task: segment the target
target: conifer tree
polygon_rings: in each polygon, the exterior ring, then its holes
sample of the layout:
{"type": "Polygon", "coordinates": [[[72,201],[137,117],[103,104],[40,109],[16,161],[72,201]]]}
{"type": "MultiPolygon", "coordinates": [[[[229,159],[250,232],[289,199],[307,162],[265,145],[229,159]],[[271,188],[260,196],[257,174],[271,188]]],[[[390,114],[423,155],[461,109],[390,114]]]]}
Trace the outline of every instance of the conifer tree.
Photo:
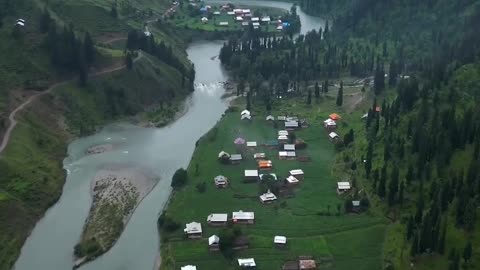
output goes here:
{"type": "Polygon", "coordinates": [[[308,91],[307,100],[307,104],[310,105],[312,100],[312,95],[311,90],[308,91]]]}
{"type": "Polygon", "coordinates": [[[463,258],[466,264],[467,263],[470,261],[470,260],[472,256],[472,243],[469,241],[468,241],[464,248],[463,253],[463,258]]]}
{"type": "Polygon", "coordinates": [[[340,87],[337,95],[336,104],[338,106],[342,106],[343,104],[343,81],[340,82],[340,87]]]}
{"type": "Polygon", "coordinates": [[[95,49],[93,41],[91,38],[90,34],[87,32],[85,33],[84,42],[84,51],[86,62],[89,66],[90,65],[94,62],[95,58],[95,49]]]}
{"type": "Polygon", "coordinates": [[[132,70],[133,66],[133,61],[132,56],[130,52],[128,52],[126,56],[126,66],[128,70],[132,70]]]}
{"type": "Polygon", "coordinates": [[[408,220],[406,234],[407,240],[410,240],[412,238],[414,231],[414,225],[415,227],[414,221],[412,216],[410,216],[408,220]]]}
{"type": "Polygon", "coordinates": [[[380,198],[384,198],[386,194],[386,187],[387,169],[387,164],[386,162],[382,168],[380,176],[380,180],[378,188],[377,193],[380,198]]]}
{"type": "Polygon", "coordinates": [[[320,88],[318,82],[318,80],[315,84],[315,97],[317,100],[320,96],[320,88]]]}

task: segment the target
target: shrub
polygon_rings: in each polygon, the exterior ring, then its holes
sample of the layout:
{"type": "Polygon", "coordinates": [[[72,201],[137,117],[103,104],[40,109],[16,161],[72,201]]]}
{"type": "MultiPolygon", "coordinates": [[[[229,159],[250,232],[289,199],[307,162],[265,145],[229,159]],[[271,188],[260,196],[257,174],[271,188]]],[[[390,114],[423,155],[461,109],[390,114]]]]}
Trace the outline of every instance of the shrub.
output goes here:
{"type": "Polygon", "coordinates": [[[200,193],[204,193],[206,190],[206,183],[204,182],[200,182],[202,183],[198,183],[196,186],[197,191],[200,193]]]}

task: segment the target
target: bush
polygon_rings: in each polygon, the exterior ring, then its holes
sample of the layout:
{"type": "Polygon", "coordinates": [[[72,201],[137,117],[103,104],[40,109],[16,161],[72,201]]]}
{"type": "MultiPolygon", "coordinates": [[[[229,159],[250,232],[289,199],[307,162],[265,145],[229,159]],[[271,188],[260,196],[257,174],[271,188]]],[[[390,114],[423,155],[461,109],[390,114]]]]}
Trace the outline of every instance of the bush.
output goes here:
{"type": "Polygon", "coordinates": [[[198,183],[196,186],[197,191],[200,193],[204,193],[206,190],[206,183],[204,182],[200,182],[202,183],[198,183]]]}
{"type": "Polygon", "coordinates": [[[180,224],[176,222],[171,218],[167,216],[165,212],[163,212],[159,217],[157,221],[157,225],[160,231],[162,229],[168,232],[172,232],[177,230],[180,228],[180,224]]]}
{"type": "Polygon", "coordinates": [[[182,168],[179,168],[175,173],[172,178],[171,187],[175,189],[178,188],[179,188],[185,185],[188,179],[188,175],[186,170],[182,168]]]}

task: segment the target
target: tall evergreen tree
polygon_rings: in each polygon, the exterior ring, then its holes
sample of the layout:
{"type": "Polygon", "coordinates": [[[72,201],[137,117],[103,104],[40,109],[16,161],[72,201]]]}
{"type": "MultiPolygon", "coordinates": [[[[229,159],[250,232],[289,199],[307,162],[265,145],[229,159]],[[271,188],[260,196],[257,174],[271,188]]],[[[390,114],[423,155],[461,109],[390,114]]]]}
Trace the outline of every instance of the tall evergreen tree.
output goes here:
{"type": "Polygon", "coordinates": [[[246,101],[246,110],[249,110],[250,112],[251,108],[251,91],[249,91],[247,92],[246,101]]]}
{"type": "Polygon", "coordinates": [[[318,99],[320,95],[320,88],[318,82],[318,80],[315,84],[315,98],[318,99]]]}
{"type": "Polygon", "coordinates": [[[387,169],[387,165],[386,162],[382,168],[380,176],[380,180],[378,188],[377,193],[379,197],[384,198],[386,194],[386,187],[387,169]]]}
{"type": "Polygon", "coordinates": [[[395,61],[393,60],[390,62],[388,79],[389,85],[390,87],[394,87],[397,83],[397,79],[398,75],[397,65],[395,61]]]}
{"type": "Polygon", "coordinates": [[[312,100],[312,94],[311,90],[308,91],[307,100],[307,104],[310,105],[312,100]]]}
{"type": "Polygon", "coordinates": [[[463,253],[463,258],[466,264],[467,263],[470,261],[470,260],[472,256],[472,243],[469,241],[468,241],[464,248],[463,253]]]}
{"type": "Polygon", "coordinates": [[[87,64],[91,65],[94,62],[95,58],[95,49],[93,41],[91,38],[90,34],[87,32],[85,33],[84,42],[84,51],[85,57],[87,64]]]}
{"type": "Polygon", "coordinates": [[[336,104],[338,106],[342,106],[343,104],[343,81],[340,82],[340,87],[337,95],[336,104]]]}
{"type": "Polygon", "coordinates": [[[415,226],[414,221],[412,216],[410,216],[408,220],[406,234],[407,239],[410,240],[412,238],[414,231],[415,226]]]}
{"type": "Polygon", "coordinates": [[[126,66],[128,70],[132,70],[133,66],[133,61],[132,56],[130,52],[128,52],[126,56],[126,66]]]}

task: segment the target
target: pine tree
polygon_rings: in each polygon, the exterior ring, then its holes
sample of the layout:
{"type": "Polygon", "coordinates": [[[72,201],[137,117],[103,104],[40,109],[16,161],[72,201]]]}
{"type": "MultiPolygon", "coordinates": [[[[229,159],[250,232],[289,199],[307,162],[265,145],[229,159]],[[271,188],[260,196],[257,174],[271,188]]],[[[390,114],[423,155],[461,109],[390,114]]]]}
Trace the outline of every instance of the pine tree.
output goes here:
{"type": "Polygon", "coordinates": [[[91,38],[90,34],[87,32],[85,33],[84,42],[84,51],[86,62],[89,66],[90,65],[94,62],[95,58],[95,49],[93,41],[91,38]]]}
{"type": "Polygon", "coordinates": [[[315,89],[315,93],[313,94],[315,94],[315,98],[318,99],[320,96],[320,88],[318,82],[318,80],[315,84],[315,88],[313,89],[315,89]]]}
{"type": "Polygon", "coordinates": [[[394,87],[397,83],[397,75],[398,77],[397,65],[393,59],[390,63],[389,70],[389,85],[390,87],[394,87]]]}
{"type": "Polygon", "coordinates": [[[437,247],[437,251],[441,254],[444,254],[445,250],[445,246],[447,229],[447,226],[446,217],[444,221],[443,221],[440,233],[437,247]]]}
{"type": "Polygon", "coordinates": [[[343,81],[340,82],[340,87],[337,95],[336,104],[338,106],[342,106],[343,104],[343,81]]]}
{"type": "Polygon", "coordinates": [[[249,92],[251,91],[247,92],[246,103],[246,110],[250,111],[251,109],[251,92],[249,92]]]}
{"type": "Polygon", "coordinates": [[[470,260],[472,256],[472,243],[469,241],[465,246],[463,252],[463,258],[466,264],[467,263],[470,261],[470,260]]]}
{"type": "Polygon", "coordinates": [[[126,56],[126,66],[128,70],[132,70],[133,66],[133,61],[132,56],[130,52],[128,52],[126,56]]]}
{"type": "MultiPolygon", "coordinates": [[[[44,10],[40,18],[40,24],[39,22],[40,32],[43,33],[47,33],[49,30],[52,20],[50,15],[47,9],[44,9],[44,10]]],[[[0,16],[1,18],[1,13],[0,16]]]]}
{"type": "Polygon", "coordinates": [[[117,2],[115,0],[112,4],[110,12],[110,14],[113,18],[117,18],[118,16],[117,6],[117,2]]]}
{"type": "Polygon", "coordinates": [[[410,240],[412,238],[414,231],[415,223],[414,225],[414,220],[412,216],[410,216],[408,220],[406,234],[407,239],[410,240]]]}
{"type": "Polygon", "coordinates": [[[463,224],[465,225],[465,229],[472,232],[475,226],[476,216],[476,206],[475,199],[473,199],[473,198],[469,200],[465,210],[464,216],[464,220],[463,224]]]}
{"type": "Polygon", "coordinates": [[[418,243],[419,241],[418,232],[416,232],[414,236],[414,238],[412,242],[412,247],[411,245],[410,253],[411,257],[415,257],[419,252],[419,247],[418,243]]]}
{"type": "Polygon", "coordinates": [[[405,183],[403,180],[400,185],[399,194],[398,201],[401,207],[402,205],[403,207],[404,195],[405,183]]]}
{"type": "Polygon", "coordinates": [[[391,179],[389,184],[389,188],[388,201],[389,206],[392,206],[395,202],[396,193],[398,192],[399,184],[399,170],[397,166],[394,166],[394,167],[391,174],[391,179]]]}
{"type": "Polygon", "coordinates": [[[310,105],[312,100],[312,94],[311,90],[308,91],[307,100],[307,104],[310,105]]]}
{"type": "Polygon", "coordinates": [[[381,172],[379,185],[378,188],[377,193],[380,198],[384,198],[386,194],[386,187],[387,169],[387,163],[385,163],[383,167],[381,172]]]}
{"type": "Polygon", "coordinates": [[[365,166],[366,174],[367,178],[369,178],[372,167],[373,151],[373,140],[370,140],[368,145],[366,158],[365,162],[365,166]]]}

